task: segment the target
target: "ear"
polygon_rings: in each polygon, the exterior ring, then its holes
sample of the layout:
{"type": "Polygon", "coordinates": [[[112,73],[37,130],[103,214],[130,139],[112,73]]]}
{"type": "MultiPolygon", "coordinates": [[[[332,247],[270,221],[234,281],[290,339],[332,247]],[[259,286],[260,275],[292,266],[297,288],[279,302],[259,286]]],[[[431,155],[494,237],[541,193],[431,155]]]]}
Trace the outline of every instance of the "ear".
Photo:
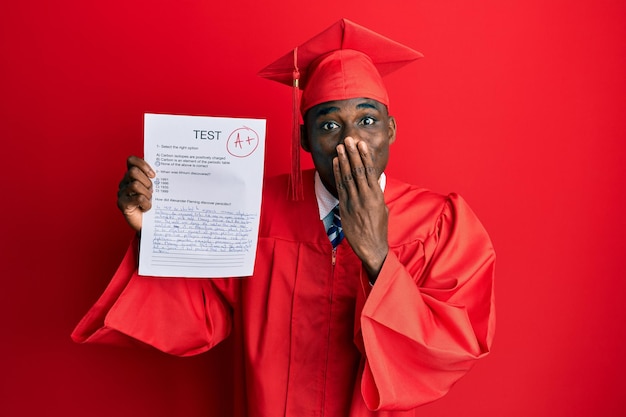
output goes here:
{"type": "Polygon", "coordinates": [[[307,130],[304,124],[300,124],[300,142],[301,146],[306,152],[310,153],[310,149],[308,137],[307,130]]]}
{"type": "Polygon", "coordinates": [[[395,119],[393,116],[389,116],[388,119],[388,124],[389,144],[390,144],[394,143],[396,138],[396,131],[397,127],[395,119]]]}

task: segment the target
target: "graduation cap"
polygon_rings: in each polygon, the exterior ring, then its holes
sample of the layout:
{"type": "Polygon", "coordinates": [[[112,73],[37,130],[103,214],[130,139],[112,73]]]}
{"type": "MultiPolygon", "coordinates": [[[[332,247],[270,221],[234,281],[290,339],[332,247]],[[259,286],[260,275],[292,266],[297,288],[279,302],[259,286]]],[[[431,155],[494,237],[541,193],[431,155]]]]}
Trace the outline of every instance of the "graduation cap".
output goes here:
{"type": "Polygon", "coordinates": [[[291,195],[294,200],[302,199],[302,182],[299,157],[300,153],[300,115],[304,116],[311,107],[324,102],[362,97],[376,100],[388,106],[390,101],[381,76],[383,76],[423,56],[421,53],[346,19],[341,19],[330,27],[294,49],[260,71],[258,75],[293,87],[293,115],[291,185],[291,195]]]}

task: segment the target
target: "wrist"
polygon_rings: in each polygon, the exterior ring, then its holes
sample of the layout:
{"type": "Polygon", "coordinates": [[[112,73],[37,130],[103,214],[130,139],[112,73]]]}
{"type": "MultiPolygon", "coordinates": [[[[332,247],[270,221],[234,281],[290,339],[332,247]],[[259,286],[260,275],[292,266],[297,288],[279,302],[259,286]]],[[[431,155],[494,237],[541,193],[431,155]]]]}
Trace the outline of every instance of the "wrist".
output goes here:
{"type": "Polygon", "coordinates": [[[382,268],[387,256],[388,251],[388,247],[385,247],[384,250],[379,251],[378,255],[372,258],[367,262],[363,262],[363,266],[365,270],[369,280],[371,284],[374,284],[382,268]]]}

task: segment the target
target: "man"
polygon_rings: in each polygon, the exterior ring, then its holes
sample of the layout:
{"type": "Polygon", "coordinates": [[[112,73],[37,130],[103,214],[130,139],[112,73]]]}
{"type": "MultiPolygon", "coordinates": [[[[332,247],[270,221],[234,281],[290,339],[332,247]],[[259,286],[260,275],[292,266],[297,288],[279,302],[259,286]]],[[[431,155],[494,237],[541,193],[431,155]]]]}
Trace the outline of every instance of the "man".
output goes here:
{"type": "MultiPolygon", "coordinates": [[[[346,20],[342,20],[264,70],[262,75],[303,86],[300,108],[304,122],[300,144],[313,158],[315,170],[301,173],[296,160],[290,177],[283,176],[265,181],[255,274],[245,279],[158,279],[137,275],[137,241],[133,243],[107,290],[78,326],[73,335],[76,342],[123,343],[136,340],[177,356],[202,353],[229,336],[235,338],[235,359],[241,364],[236,391],[239,416],[413,416],[417,407],[440,397],[482,357],[489,352],[494,330],[493,289],[494,252],[488,236],[466,203],[458,195],[443,196],[385,177],[390,145],[396,140],[396,120],[388,114],[389,101],[379,71],[396,62],[417,59],[420,54],[346,20]],[[284,192],[291,186],[291,199],[284,192]]],[[[153,170],[138,157],[129,157],[127,173],[119,185],[118,204],[132,228],[140,232],[143,212],[151,208],[153,170]]]]}

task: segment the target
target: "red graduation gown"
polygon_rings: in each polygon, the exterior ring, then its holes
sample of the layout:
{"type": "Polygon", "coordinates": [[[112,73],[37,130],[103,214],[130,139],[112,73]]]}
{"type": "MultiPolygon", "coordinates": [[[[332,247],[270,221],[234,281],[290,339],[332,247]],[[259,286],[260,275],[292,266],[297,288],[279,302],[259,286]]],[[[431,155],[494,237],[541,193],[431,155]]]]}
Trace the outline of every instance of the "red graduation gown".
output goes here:
{"type": "Polygon", "coordinates": [[[413,408],[439,398],[483,356],[489,352],[494,331],[493,280],[495,256],[490,239],[470,208],[458,195],[441,196],[388,178],[384,197],[389,210],[389,252],[376,283],[371,287],[360,263],[345,239],[339,246],[335,258],[319,216],[314,190],[313,171],[304,172],[305,199],[297,203],[286,199],[287,176],[270,179],[265,185],[256,264],[253,277],[238,279],[184,279],[137,276],[137,242],[132,244],[106,291],[78,325],[72,335],[74,341],[123,344],[135,339],[174,355],[193,355],[206,351],[233,333],[241,366],[235,394],[245,404],[239,412],[244,416],[414,416],[413,408]]]}

